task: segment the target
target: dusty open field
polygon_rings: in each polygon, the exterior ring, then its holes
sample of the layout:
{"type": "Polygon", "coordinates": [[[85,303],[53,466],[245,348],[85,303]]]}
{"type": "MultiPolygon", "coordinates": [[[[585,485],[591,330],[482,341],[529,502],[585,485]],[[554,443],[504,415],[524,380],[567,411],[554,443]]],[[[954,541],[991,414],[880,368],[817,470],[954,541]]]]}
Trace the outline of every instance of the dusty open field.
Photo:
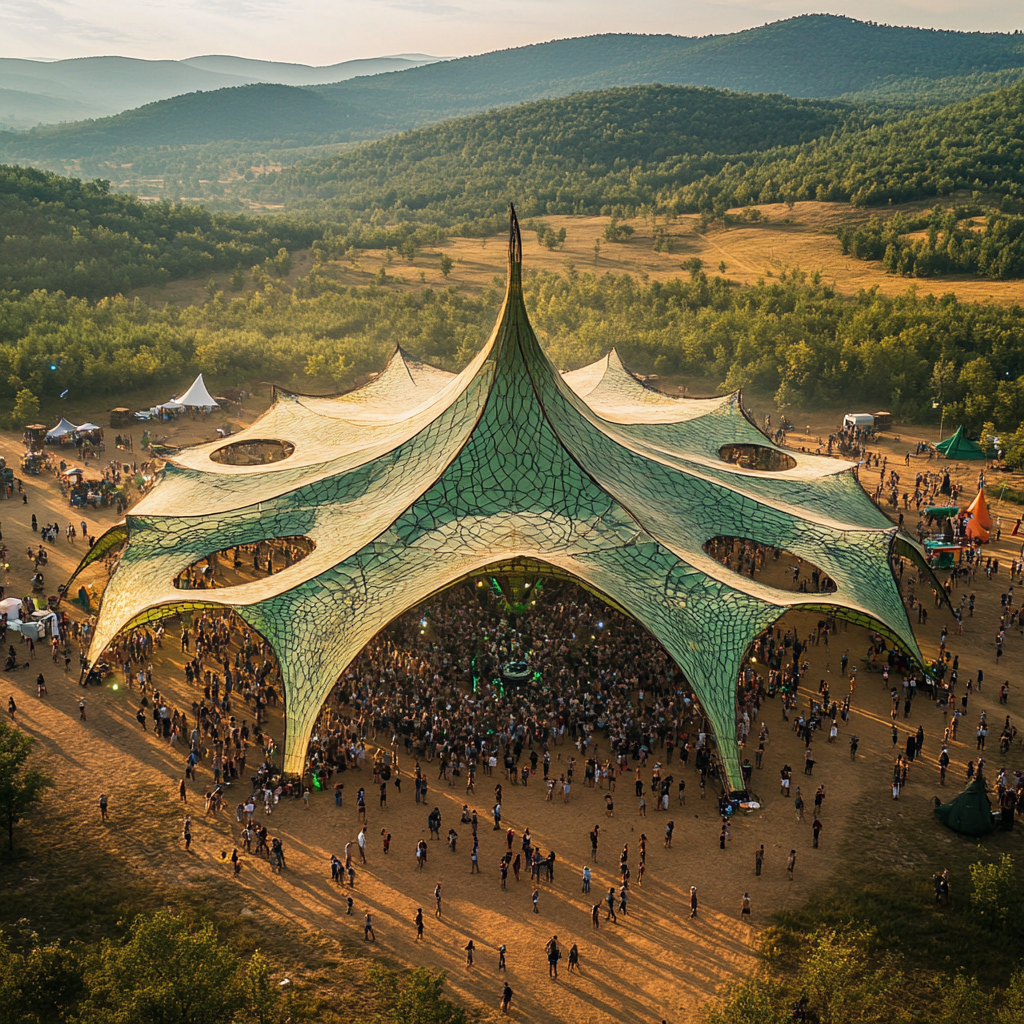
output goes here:
{"type": "MultiPolygon", "coordinates": [[[[535,232],[524,231],[524,255],[527,268],[563,272],[568,259],[581,271],[626,273],[661,281],[685,275],[680,263],[697,256],[709,274],[721,274],[740,284],[748,285],[798,270],[810,276],[817,272],[841,294],[850,295],[875,287],[884,295],[901,295],[914,286],[920,294],[954,294],[963,301],[992,301],[1007,305],[1024,301],[1024,281],[998,281],[960,276],[921,280],[887,275],[879,261],[861,261],[842,254],[835,231],[842,224],[859,224],[875,214],[888,218],[898,210],[916,214],[931,207],[925,202],[866,210],[847,205],[808,201],[795,204],[791,211],[785,204],[758,206],[764,218],[760,223],[715,227],[701,235],[696,215],[680,216],[667,224],[660,218],[657,229],[667,231],[673,252],[654,252],[654,225],[639,219],[621,221],[635,230],[626,242],[612,244],[602,239],[608,217],[550,216],[541,219],[553,229],[566,228],[566,241],[553,251],[537,243],[535,232]],[[595,258],[594,243],[601,238],[600,256],[595,258]]],[[[363,250],[355,266],[345,260],[333,261],[325,271],[349,286],[368,285],[377,269],[385,265],[390,287],[409,290],[454,285],[473,293],[491,285],[495,275],[504,277],[506,253],[505,236],[498,235],[485,239],[453,238],[434,248],[423,249],[411,264],[396,253],[386,265],[384,251],[363,250]],[[439,256],[445,252],[456,262],[447,280],[440,272],[439,256]]],[[[172,282],[164,289],[146,288],[134,293],[155,304],[204,302],[206,280],[172,282]]],[[[312,265],[309,251],[296,252],[286,284],[307,273],[312,265]]],[[[229,275],[213,275],[226,292],[229,275]]]]}
{"type": "MultiPolygon", "coordinates": [[[[138,727],[134,693],[107,687],[88,691],[88,722],[78,722],[78,676],[66,677],[40,648],[31,668],[0,677],[0,705],[15,693],[20,726],[39,739],[39,750],[59,784],[24,836],[64,852],[69,870],[77,843],[109,850],[137,884],[189,888],[215,912],[239,911],[259,922],[282,922],[349,948],[362,942],[361,914],[374,911],[378,951],[401,963],[447,969],[456,995],[493,1013],[501,992],[496,949],[505,943],[518,1020],[596,1024],[624,1021],[689,1020],[699,1003],[754,968],[757,936],[775,910],[795,907],[843,870],[845,854],[864,827],[891,837],[893,860],[906,864],[914,852],[899,848],[903,822],[931,822],[931,797],[953,795],[974,750],[973,723],[984,707],[996,732],[1004,714],[1024,715],[1020,669],[1024,637],[1008,636],[1002,676],[997,678],[993,640],[1006,574],[991,582],[977,578],[977,614],[949,644],[961,659],[962,679],[985,667],[985,693],[973,697],[960,742],[952,747],[951,787],[940,791],[935,764],[944,715],[919,697],[909,718],[899,720],[900,742],[921,724],[926,734],[924,763],[913,766],[909,790],[894,804],[887,786],[892,760],[888,691],[861,664],[868,636],[852,627],[809,651],[808,684],[827,677],[840,700],[849,687],[838,675],[842,652],[862,668],[853,699],[853,715],[834,746],[817,741],[813,780],[802,776],[803,747],[771,700],[762,713],[772,733],[763,768],[753,782],[764,809],[735,821],[728,849],[718,850],[719,822],[712,796],[701,802],[694,772],[687,773],[687,805],[639,818],[628,778],[617,787],[615,818],[605,819],[603,794],[575,786],[570,803],[546,803],[542,786],[504,786],[504,825],[531,830],[541,849],[558,853],[555,882],[541,884],[540,914],[532,914],[529,878],[499,888],[497,865],[505,840],[488,821],[495,778],[479,776],[475,795],[437,781],[436,764],[426,767],[432,788],[426,808],[414,804],[409,763],[402,762],[406,783],[381,812],[368,772],[347,775],[343,809],[327,794],[315,794],[308,815],[299,801],[280,805],[266,823],[285,842],[289,868],[277,878],[265,862],[249,856],[237,881],[220,857],[239,842],[235,816],[203,817],[202,794],[212,784],[207,770],[188,789],[196,842],[188,855],[179,840],[181,812],[176,793],[185,755],[138,727]],[[641,831],[649,838],[644,888],[634,888],[628,917],[592,930],[589,909],[617,878],[617,853],[628,841],[634,868],[641,831]],[[354,795],[361,784],[368,789],[368,864],[356,863],[355,916],[346,916],[344,894],[331,885],[328,860],[358,834],[354,795]],[[779,767],[787,761],[808,802],[818,784],[826,786],[821,848],[811,849],[810,814],[801,823],[778,787],[779,767]],[[452,823],[460,833],[458,853],[432,842],[426,870],[416,871],[412,848],[427,833],[426,814],[435,805],[441,809],[443,834],[452,823]],[[582,973],[549,981],[542,946],[552,934],[581,949],[582,973]],[[463,802],[480,810],[481,875],[470,875],[470,827],[457,824],[463,802]],[[590,898],[580,893],[580,866],[589,861],[588,831],[597,822],[603,830],[590,898]],[[95,801],[101,791],[111,795],[111,823],[101,827],[95,801]],[[427,923],[425,942],[417,946],[411,918],[423,906],[427,923]],[[689,885],[697,885],[702,907],[696,922],[687,917],[689,885]],[[1008,675],[1012,688],[1008,710],[997,706],[997,687],[1008,675]],[[754,915],[749,927],[738,916],[744,890],[751,894],[754,915]],[[754,877],[754,850],[762,842],[768,851],[764,875],[754,877]],[[462,949],[471,937],[478,950],[476,967],[466,969],[462,949]],[[37,699],[33,680],[40,669],[46,673],[50,696],[37,699]],[[434,920],[432,891],[442,881],[443,918],[434,920]],[[787,880],[784,861],[790,848],[797,850],[795,881],[787,880]],[[661,843],[667,817],[677,824],[671,851],[661,843]],[[847,754],[851,732],[862,739],[856,764],[847,754]],[[390,855],[381,853],[381,828],[393,835],[390,855]]],[[[27,478],[28,503],[0,502],[0,522],[10,554],[9,595],[27,591],[32,512],[40,523],[81,519],[62,502],[52,477],[27,478]]],[[[169,640],[154,665],[156,687],[185,709],[196,695],[184,684],[176,642],[169,640]]],[[[84,549],[60,540],[52,549],[47,579],[54,584],[69,573],[84,549]]],[[[209,438],[219,421],[183,421],[165,430],[176,443],[209,438]]],[[[935,610],[918,634],[926,654],[934,651],[947,617],[935,610]]],[[[780,625],[808,633],[815,620],[807,615],[789,615],[780,625]]],[[[86,516],[97,535],[114,521],[112,510],[86,516]]],[[[17,456],[18,438],[3,434],[0,455],[17,456]]],[[[1006,562],[1012,554],[1008,527],[995,551],[1006,562]]],[[[1005,763],[1024,768],[1024,753],[1017,743],[1005,763]]],[[[961,841],[935,826],[930,833],[938,844],[961,841]]],[[[909,438],[880,448],[901,459],[909,438]]],[[[987,754],[992,769],[1003,764],[994,741],[987,754]]],[[[228,794],[231,808],[247,789],[238,783],[228,794]]],[[[281,740],[280,710],[269,731],[281,740]]],[[[53,882],[42,867],[33,884],[53,882]]],[[[968,465],[959,474],[966,483],[977,471],[968,465]]],[[[576,753],[561,746],[554,758],[576,753]]]]}

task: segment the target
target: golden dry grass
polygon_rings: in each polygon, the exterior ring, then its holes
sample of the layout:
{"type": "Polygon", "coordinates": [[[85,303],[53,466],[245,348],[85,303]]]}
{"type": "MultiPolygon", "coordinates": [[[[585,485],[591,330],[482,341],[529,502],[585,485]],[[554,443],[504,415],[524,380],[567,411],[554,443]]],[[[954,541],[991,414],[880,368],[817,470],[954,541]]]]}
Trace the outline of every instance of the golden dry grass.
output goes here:
{"type": "MultiPolygon", "coordinates": [[[[866,210],[839,203],[799,202],[791,210],[784,204],[759,206],[764,219],[761,223],[714,227],[702,235],[697,215],[680,216],[669,223],[659,221],[658,230],[665,230],[672,243],[673,252],[654,252],[654,226],[639,219],[621,221],[635,230],[625,243],[609,243],[603,239],[608,217],[553,216],[540,218],[554,229],[566,228],[566,242],[554,252],[538,244],[534,232],[524,231],[524,251],[527,268],[563,272],[569,260],[581,271],[624,273],[661,281],[685,275],[680,263],[695,256],[703,261],[708,274],[719,274],[719,264],[725,262],[725,277],[746,286],[797,270],[809,276],[817,272],[843,296],[874,288],[884,295],[900,295],[915,287],[919,294],[954,294],[963,301],[994,302],[1007,305],[1024,302],[1024,281],[998,281],[962,275],[930,279],[914,279],[889,276],[879,261],[863,261],[842,255],[835,231],[840,225],[861,223],[873,215],[916,214],[930,208],[923,202],[866,210]],[[594,242],[601,239],[600,256],[595,259],[594,242]]],[[[505,235],[487,238],[449,238],[438,246],[422,250],[412,263],[393,253],[389,264],[383,250],[361,250],[355,266],[345,260],[332,261],[324,271],[348,286],[368,286],[378,268],[385,265],[389,287],[409,291],[453,285],[476,294],[504,275],[506,255],[505,235]],[[456,263],[447,280],[440,271],[440,254],[447,253],[456,263]]],[[[155,305],[172,302],[182,305],[206,301],[205,280],[173,281],[164,288],[142,288],[132,293],[155,305]]],[[[290,285],[312,267],[310,251],[294,253],[293,269],[283,283],[290,285]]],[[[229,273],[211,275],[228,296],[229,273]]],[[[249,280],[241,295],[252,293],[249,280]]]]}

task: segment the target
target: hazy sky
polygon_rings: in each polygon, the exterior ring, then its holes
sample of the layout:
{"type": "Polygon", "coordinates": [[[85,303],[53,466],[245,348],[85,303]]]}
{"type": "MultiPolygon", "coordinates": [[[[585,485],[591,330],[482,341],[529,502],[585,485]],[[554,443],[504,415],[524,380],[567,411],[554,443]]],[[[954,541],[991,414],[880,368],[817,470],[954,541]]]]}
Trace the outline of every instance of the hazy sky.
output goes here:
{"type": "Polygon", "coordinates": [[[980,31],[1005,31],[1024,26],[1024,6],[1020,0],[854,0],[844,4],[815,0],[810,8],[789,0],[514,0],[504,4],[489,0],[0,0],[0,56],[51,59],[114,53],[155,60],[214,53],[315,64],[401,52],[419,52],[456,56],[569,36],[618,31],[696,35],[735,31],[813,10],[896,24],[980,31]]]}

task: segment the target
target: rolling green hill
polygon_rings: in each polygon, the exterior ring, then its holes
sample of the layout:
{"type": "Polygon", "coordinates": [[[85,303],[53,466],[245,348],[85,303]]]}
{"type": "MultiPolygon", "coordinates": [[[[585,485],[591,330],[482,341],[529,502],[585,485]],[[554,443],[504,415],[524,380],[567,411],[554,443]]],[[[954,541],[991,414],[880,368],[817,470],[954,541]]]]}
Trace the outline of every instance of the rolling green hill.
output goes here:
{"type": "Polygon", "coordinates": [[[724,163],[714,175],[679,189],[673,198],[678,209],[724,209],[756,202],[809,199],[850,201],[862,206],[949,195],[953,191],[970,190],[1018,199],[1024,197],[1024,82],[931,112],[913,113],[901,119],[864,128],[849,124],[830,138],[809,144],[752,154],[749,159],[724,163]]]}
{"type": "Polygon", "coordinates": [[[110,195],[106,182],[86,182],[32,169],[0,165],[0,218],[5,236],[0,242],[0,292],[45,289],[95,299],[183,276],[196,276],[240,266],[246,269],[276,255],[281,247],[307,246],[321,231],[282,219],[266,220],[214,215],[200,208],[165,204],[143,205],[130,196],[110,195]]]}
{"type": "Polygon", "coordinates": [[[655,85],[588,93],[555,100],[545,100],[463,118],[384,139],[337,155],[306,162],[263,177],[245,188],[247,199],[347,220],[373,218],[375,211],[385,211],[389,220],[448,225],[502,214],[509,199],[515,199],[524,214],[597,212],[613,204],[655,203],[661,190],[703,178],[710,171],[719,171],[729,154],[748,154],[770,148],[810,142],[851,125],[860,128],[872,121],[851,105],[776,96],[757,96],[692,87],[655,85]]]}
{"type": "Polygon", "coordinates": [[[82,158],[107,159],[114,165],[130,162],[131,152],[153,147],[241,140],[265,143],[283,139],[299,145],[371,139],[477,111],[580,92],[639,84],[689,84],[751,92],[777,92],[798,97],[824,98],[881,89],[898,96],[901,83],[937,82],[930,95],[941,100],[963,95],[960,78],[996,75],[1024,67],[1024,39],[1021,35],[948,32],[881,26],[830,15],[807,15],[728,35],[702,38],[669,36],[605,35],[561,40],[297,90],[291,96],[267,86],[183,95],[98,121],[43,128],[3,139],[0,154],[6,158],[39,163],[82,158]]]}

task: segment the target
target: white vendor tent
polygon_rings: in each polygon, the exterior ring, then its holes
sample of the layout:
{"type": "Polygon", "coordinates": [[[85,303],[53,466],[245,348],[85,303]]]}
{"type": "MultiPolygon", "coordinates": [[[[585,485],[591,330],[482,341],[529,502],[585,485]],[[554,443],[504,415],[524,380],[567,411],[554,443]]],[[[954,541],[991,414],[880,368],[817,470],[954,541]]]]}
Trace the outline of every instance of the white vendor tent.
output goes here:
{"type": "Polygon", "coordinates": [[[218,403],[211,395],[204,382],[202,373],[200,374],[186,392],[176,398],[173,402],[165,403],[165,407],[188,407],[211,408],[219,407],[218,403]]]}
{"type": "Polygon", "coordinates": [[[98,430],[102,428],[97,425],[91,422],[87,422],[79,426],[77,429],[80,432],[86,432],[98,430]]]}
{"type": "Polygon", "coordinates": [[[0,615],[7,614],[9,623],[20,619],[21,605],[21,600],[16,598],[8,598],[0,601],[0,615]]]}
{"type": "Polygon", "coordinates": [[[78,430],[76,426],[62,417],[60,421],[55,427],[48,431],[45,435],[47,439],[56,439],[65,436],[78,430]]]}

